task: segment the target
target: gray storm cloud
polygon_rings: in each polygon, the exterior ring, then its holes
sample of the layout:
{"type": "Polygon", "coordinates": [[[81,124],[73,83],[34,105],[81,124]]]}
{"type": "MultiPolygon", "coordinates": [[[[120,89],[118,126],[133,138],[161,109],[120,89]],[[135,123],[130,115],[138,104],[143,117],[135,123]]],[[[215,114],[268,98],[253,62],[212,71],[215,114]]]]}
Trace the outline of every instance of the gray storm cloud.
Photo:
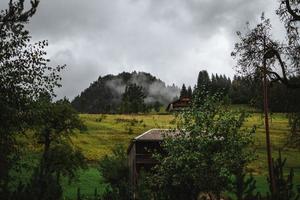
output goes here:
{"type": "MultiPolygon", "coordinates": [[[[34,40],[48,39],[50,44],[48,50],[52,65],[67,64],[67,70],[62,74],[63,82],[63,87],[57,90],[59,97],[67,96],[71,99],[78,94],[100,75],[111,74],[117,74],[123,71],[147,71],[169,84],[174,83],[178,85],[185,83],[189,85],[194,85],[199,71],[205,69],[210,73],[220,73],[232,77],[234,73],[233,67],[235,63],[230,56],[236,37],[234,33],[238,30],[243,30],[246,21],[257,23],[262,12],[265,11],[267,16],[277,23],[277,17],[274,13],[278,3],[271,0],[224,0],[220,1],[198,0],[158,0],[116,0],[112,1],[102,0],[91,0],[87,1],[77,0],[41,0],[40,7],[28,26],[34,40]]],[[[0,8],[6,8],[9,0],[0,0],[0,8]]]]}

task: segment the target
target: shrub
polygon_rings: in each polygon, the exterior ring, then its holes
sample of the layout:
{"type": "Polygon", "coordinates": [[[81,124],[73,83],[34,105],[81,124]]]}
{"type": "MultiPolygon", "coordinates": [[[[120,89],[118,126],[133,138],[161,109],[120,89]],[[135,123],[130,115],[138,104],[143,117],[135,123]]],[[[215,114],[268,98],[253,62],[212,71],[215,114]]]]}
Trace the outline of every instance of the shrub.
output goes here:
{"type": "Polygon", "coordinates": [[[181,133],[175,136],[170,137],[166,137],[163,143],[165,154],[155,154],[155,158],[157,159],[159,164],[155,166],[149,179],[149,183],[151,183],[151,188],[154,194],[154,199],[175,199],[182,200],[197,199],[200,193],[207,193],[220,198],[221,193],[229,190],[232,186],[232,177],[243,171],[247,163],[251,162],[254,154],[250,146],[253,143],[252,138],[255,129],[243,129],[241,128],[246,116],[244,113],[238,113],[224,109],[222,96],[218,94],[211,95],[204,90],[199,90],[195,95],[191,108],[181,113],[177,116],[178,120],[178,128],[181,133]]]}
{"type": "Polygon", "coordinates": [[[131,190],[129,182],[129,171],[127,159],[126,149],[121,145],[116,145],[113,150],[113,152],[111,156],[106,155],[105,157],[100,160],[99,166],[99,170],[103,177],[105,182],[109,184],[110,186],[110,190],[109,190],[105,193],[103,198],[109,200],[126,200],[130,199],[131,195],[131,190]]]}

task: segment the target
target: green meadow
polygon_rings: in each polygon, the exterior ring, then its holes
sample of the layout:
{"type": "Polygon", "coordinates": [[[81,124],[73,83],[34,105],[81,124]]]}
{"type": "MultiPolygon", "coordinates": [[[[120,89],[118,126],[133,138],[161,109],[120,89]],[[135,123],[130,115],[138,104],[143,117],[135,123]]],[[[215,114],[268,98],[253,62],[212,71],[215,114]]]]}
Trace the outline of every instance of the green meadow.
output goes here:
{"type": "Polygon", "coordinates": [[[117,144],[122,144],[128,146],[131,139],[140,134],[150,129],[155,128],[170,128],[174,127],[174,117],[171,115],[103,115],[81,114],[81,118],[85,123],[88,129],[87,131],[80,133],[76,134],[72,139],[73,143],[82,150],[87,159],[92,162],[97,161],[106,154],[109,154],[113,146],[117,144]]]}
{"type": "MultiPolygon", "coordinates": [[[[174,128],[176,123],[173,115],[160,115],[156,114],[138,115],[115,115],[93,114],[80,114],[81,118],[87,126],[87,130],[83,132],[76,132],[72,137],[72,141],[74,145],[80,148],[86,157],[89,163],[89,167],[87,170],[79,171],[77,179],[70,184],[66,179],[64,182],[64,193],[65,199],[76,199],[77,189],[80,188],[80,194],[92,196],[96,191],[99,195],[109,187],[103,183],[101,175],[97,169],[97,164],[102,157],[111,153],[112,148],[117,144],[123,144],[126,148],[129,144],[131,139],[140,134],[152,128],[174,128]]],[[[294,168],[295,172],[295,182],[300,185],[300,150],[290,148],[286,147],[287,140],[289,131],[288,120],[285,114],[272,114],[270,121],[270,130],[272,143],[273,157],[278,157],[278,149],[282,149],[283,158],[287,158],[286,169],[287,174],[290,168],[294,168]]],[[[267,163],[265,143],[265,136],[263,120],[263,116],[259,113],[252,113],[243,126],[250,128],[255,125],[256,129],[255,140],[254,146],[257,153],[257,158],[248,168],[251,173],[255,176],[257,183],[260,192],[264,193],[268,190],[266,181],[267,171],[267,163]]],[[[36,156],[32,155],[34,161],[36,156]]]]}

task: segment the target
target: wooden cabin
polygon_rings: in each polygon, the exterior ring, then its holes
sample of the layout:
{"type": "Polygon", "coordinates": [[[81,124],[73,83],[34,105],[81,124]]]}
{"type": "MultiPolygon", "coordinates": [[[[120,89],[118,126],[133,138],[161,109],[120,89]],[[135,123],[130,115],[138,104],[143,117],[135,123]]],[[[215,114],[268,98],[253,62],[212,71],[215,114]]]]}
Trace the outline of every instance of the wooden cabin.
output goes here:
{"type": "Polygon", "coordinates": [[[139,174],[142,169],[146,171],[151,169],[157,162],[156,160],[152,158],[152,152],[155,150],[159,152],[162,152],[161,144],[165,135],[174,135],[180,132],[176,131],[172,131],[167,129],[152,129],[134,138],[131,142],[127,150],[130,174],[130,179],[131,185],[135,190],[137,183],[139,174]]]}
{"type": "Polygon", "coordinates": [[[170,112],[175,111],[180,111],[184,109],[189,107],[190,105],[191,99],[188,97],[184,97],[180,98],[180,99],[173,102],[169,104],[166,110],[170,112]]]}

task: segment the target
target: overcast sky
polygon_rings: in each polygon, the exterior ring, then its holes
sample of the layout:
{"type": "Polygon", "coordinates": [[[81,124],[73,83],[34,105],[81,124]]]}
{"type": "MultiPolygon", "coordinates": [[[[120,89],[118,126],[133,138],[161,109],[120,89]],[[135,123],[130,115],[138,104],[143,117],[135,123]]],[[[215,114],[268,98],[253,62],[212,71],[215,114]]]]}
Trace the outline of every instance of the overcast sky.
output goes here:
{"type": "MultiPolygon", "coordinates": [[[[246,21],[255,24],[259,19],[261,14],[264,10],[267,17],[271,18],[273,24],[279,24],[275,11],[278,5],[277,0],[84,0],[41,0],[37,13],[30,22],[29,27],[34,40],[49,39],[48,55],[52,65],[66,64],[67,68],[63,74],[63,87],[57,90],[59,97],[67,96],[72,99],[99,77],[110,73],[115,74],[125,71],[142,71],[149,72],[169,84],[174,83],[178,85],[185,83],[189,85],[194,85],[199,71],[204,69],[211,73],[225,74],[231,77],[236,73],[233,68],[235,61],[229,56],[237,39],[235,34],[236,30],[244,30],[246,21]]],[[[8,0],[0,0],[0,9],[6,8],[8,0]]]]}

